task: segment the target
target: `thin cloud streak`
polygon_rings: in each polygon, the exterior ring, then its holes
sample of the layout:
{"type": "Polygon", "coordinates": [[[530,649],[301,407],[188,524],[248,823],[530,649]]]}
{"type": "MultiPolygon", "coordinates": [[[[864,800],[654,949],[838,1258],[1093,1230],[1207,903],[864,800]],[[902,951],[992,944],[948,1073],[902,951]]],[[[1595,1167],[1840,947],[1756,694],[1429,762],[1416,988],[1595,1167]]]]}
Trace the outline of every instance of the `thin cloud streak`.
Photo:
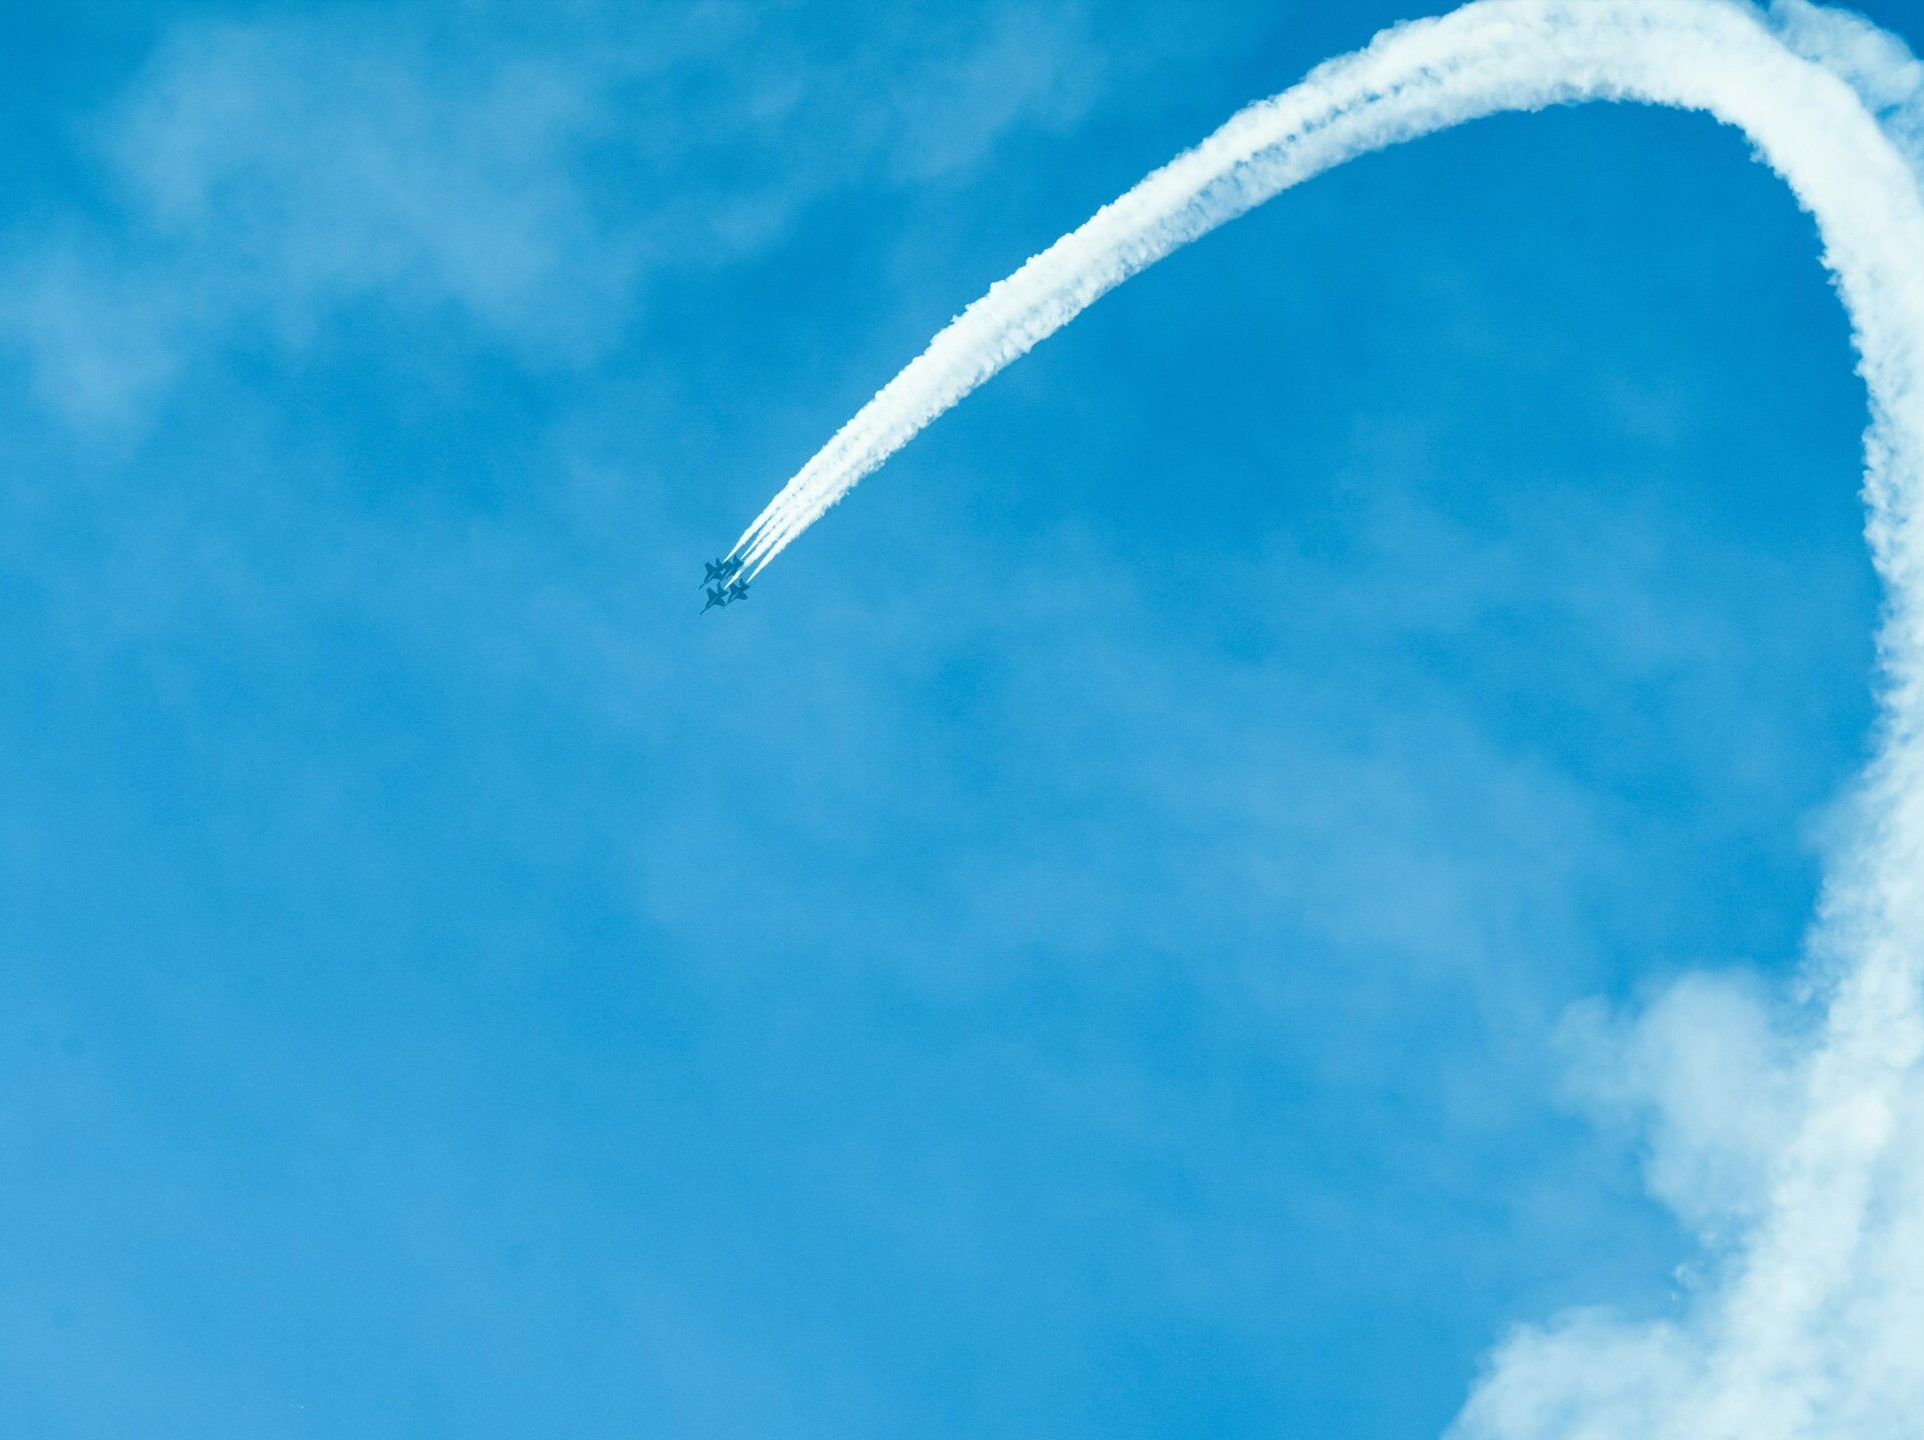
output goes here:
{"type": "Polygon", "coordinates": [[[1915,171],[1924,78],[1904,46],[1855,17],[1790,0],[1765,13],[1735,0],[1480,0],[1444,17],[1397,27],[1274,98],[1256,103],[996,285],[955,320],[791,479],[736,545],[757,572],[928,423],[1128,277],[1286,189],[1358,156],[1487,115],[1592,100],[1636,101],[1705,112],[1742,130],[1817,221],[1828,266],[1849,311],[1871,408],[1865,489],[1870,547],[1889,596],[1879,645],[1883,704],[1878,752],[1856,795],[1854,824],[1833,860],[1803,982],[1807,1005],[1767,1016],[1735,1002],[1661,1004],[1627,1042],[1650,1082],[1642,1099],[1662,1140],[1658,1183],[1686,1219],[1728,1222],[1731,1239],[1711,1247],[1709,1279],[1686,1290],[1675,1316],[1644,1322],[1588,1311],[1515,1333],[1501,1345],[1452,1432],[1464,1440],[1533,1435],[1781,1438],[1909,1435],[1924,1406],[1924,734],[1924,544],[1916,515],[1924,478],[1924,212],[1915,171]],[[1693,1118],[1730,1112],[1735,1092],[1749,1085],[1782,1098],[1738,1165],[1687,1150],[1732,1142],[1693,1118]],[[1748,1062],[1727,1074],[1675,1062],[1676,1051],[1713,1040],[1724,1025],[1748,1062]],[[1715,1175],[1716,1195],[1693,1193],[1698,1173],[1715,1175]]]}

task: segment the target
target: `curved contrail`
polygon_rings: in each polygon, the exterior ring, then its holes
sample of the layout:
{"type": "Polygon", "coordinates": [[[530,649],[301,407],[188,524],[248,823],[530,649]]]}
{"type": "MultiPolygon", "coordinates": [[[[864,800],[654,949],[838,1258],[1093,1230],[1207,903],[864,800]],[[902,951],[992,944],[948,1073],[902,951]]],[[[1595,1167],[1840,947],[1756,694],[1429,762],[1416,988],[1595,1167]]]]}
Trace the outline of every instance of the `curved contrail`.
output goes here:
{"type": "Polygon", "coordinates": [[[998,283],[939,334],[796,474],[744,534],[733,552],[756,572],[925,425],[1129,276],[1288,188],[1359,155],[1493,113],[1590,100],[1636,101],[1703,111],[1741,129],[1817,221],[1828,266],[1848,309],[1873,416],[1867,438],[1868,537],[1889,597],[1881,635],[1880,748],[1861,789],[1858,840],[1828,874],[1811,970],[1827,1005],[1788,1077],[1796,1097],[1743,1234],[1678,1319],[1640,1324],[1582,1316],[1507,1341],[1456,1426],[1463,1436],[1661,1436],[1705,1440],[1924,1434],[1924,829],[1924,547],[1916,517],[1924,487],[1924,210],[1916,174],[1859,93],[1868,66],[1898,89],[1924,83],[1898,74],[1909,56],[1866,23],[1784,0],[1767,14],[1737,0],[1480,0],[1444,17],[1390,29],[1361,51],[1324,64],[1291,90],[1255,104],[998,283]],[[1787,44],[1813,25],[1848,28],[1847,77],[1787,44]]]}

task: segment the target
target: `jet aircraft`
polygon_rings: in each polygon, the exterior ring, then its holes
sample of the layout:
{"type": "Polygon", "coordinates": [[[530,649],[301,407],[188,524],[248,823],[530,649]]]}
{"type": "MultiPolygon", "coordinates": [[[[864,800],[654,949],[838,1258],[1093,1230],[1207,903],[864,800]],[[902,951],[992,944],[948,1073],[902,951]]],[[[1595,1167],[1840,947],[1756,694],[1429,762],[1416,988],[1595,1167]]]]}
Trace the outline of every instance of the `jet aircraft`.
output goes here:
{"type": "Polygon", "coordinates": [[[706,603],[703,607],[701,613],[705,613],[709,608],[723,608],[734,598],[726,588],[720,585],[716,585],[707,589],[706,594],[706,603]]]}
{"type": "Polygon", "coordinates": [[[702,583],[705,586],[716,581],[726,584],[740,571],[743,563],[739,558],[724,558],[705,563],[706,574],[702,583]]]}
{"type": "Polygon", "coordinates": [[[743,601],[748,597],[749,589],[749,582],[742,580],[736,580],[726,589],[729,601],[743,601]]]}

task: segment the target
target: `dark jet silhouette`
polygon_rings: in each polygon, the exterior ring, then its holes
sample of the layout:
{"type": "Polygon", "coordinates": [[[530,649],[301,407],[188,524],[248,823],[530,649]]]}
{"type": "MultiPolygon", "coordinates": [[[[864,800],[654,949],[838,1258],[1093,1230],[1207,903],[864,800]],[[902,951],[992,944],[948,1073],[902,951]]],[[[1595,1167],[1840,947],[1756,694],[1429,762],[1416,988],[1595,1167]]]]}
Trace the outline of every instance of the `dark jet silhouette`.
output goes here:
{"type": "Polygon", "coordinates": [[[749,585],[748,581],[738,580],[727,588],[727,596],[730,601],[742,601],[748,597],[749,585]]]}
{"type": "Polygon", "coordinates": [[[742,568],[742,561],[734,558],[723,558],[710,562],[705,562],[706,573],[702,582],[704,586],[719,581],[725,584],[742,568]]]}
{"type": "Polygon", "coordinates": [[[706,590],[707,603],[703,607],[701,613],[706,613],[707,609],[724,607],[734,598],[724,587],[717,585],[706,590]]]}

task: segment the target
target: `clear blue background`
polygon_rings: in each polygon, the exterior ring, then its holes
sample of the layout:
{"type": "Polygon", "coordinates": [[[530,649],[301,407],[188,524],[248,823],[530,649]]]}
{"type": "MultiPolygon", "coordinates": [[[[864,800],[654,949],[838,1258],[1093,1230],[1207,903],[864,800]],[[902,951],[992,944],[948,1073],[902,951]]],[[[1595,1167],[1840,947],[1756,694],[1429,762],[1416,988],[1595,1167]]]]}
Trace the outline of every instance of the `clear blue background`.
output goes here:
{"type": "Polygon", "coordinates": [[[929,432],[781,560],[742,609],[697,618],[696,576],[820,441],[984,286],[1232,112],[1411,10],[1375,0],[1173,8],[1143,0],[516,6],[15,4],[0,17],[0,1184],[0,1434],[23,1437],[1389,1436],[1435,1432],[1506,1325],[1586,1302],[1661,1312],[1693,1242],[1640,1188],[1636,1137],[1571,1100],[1560,1017],[1584,996],[1626,1004],[1687,967],[1788,966],[1813,901],[1825,811],[1864,754],[1875,599],[1856,496],[1864,400],[1808,221],[1735,135],[1697,117],[1604,107],[1484,122],[1322,178],[1134,281],[929,432]]]}

